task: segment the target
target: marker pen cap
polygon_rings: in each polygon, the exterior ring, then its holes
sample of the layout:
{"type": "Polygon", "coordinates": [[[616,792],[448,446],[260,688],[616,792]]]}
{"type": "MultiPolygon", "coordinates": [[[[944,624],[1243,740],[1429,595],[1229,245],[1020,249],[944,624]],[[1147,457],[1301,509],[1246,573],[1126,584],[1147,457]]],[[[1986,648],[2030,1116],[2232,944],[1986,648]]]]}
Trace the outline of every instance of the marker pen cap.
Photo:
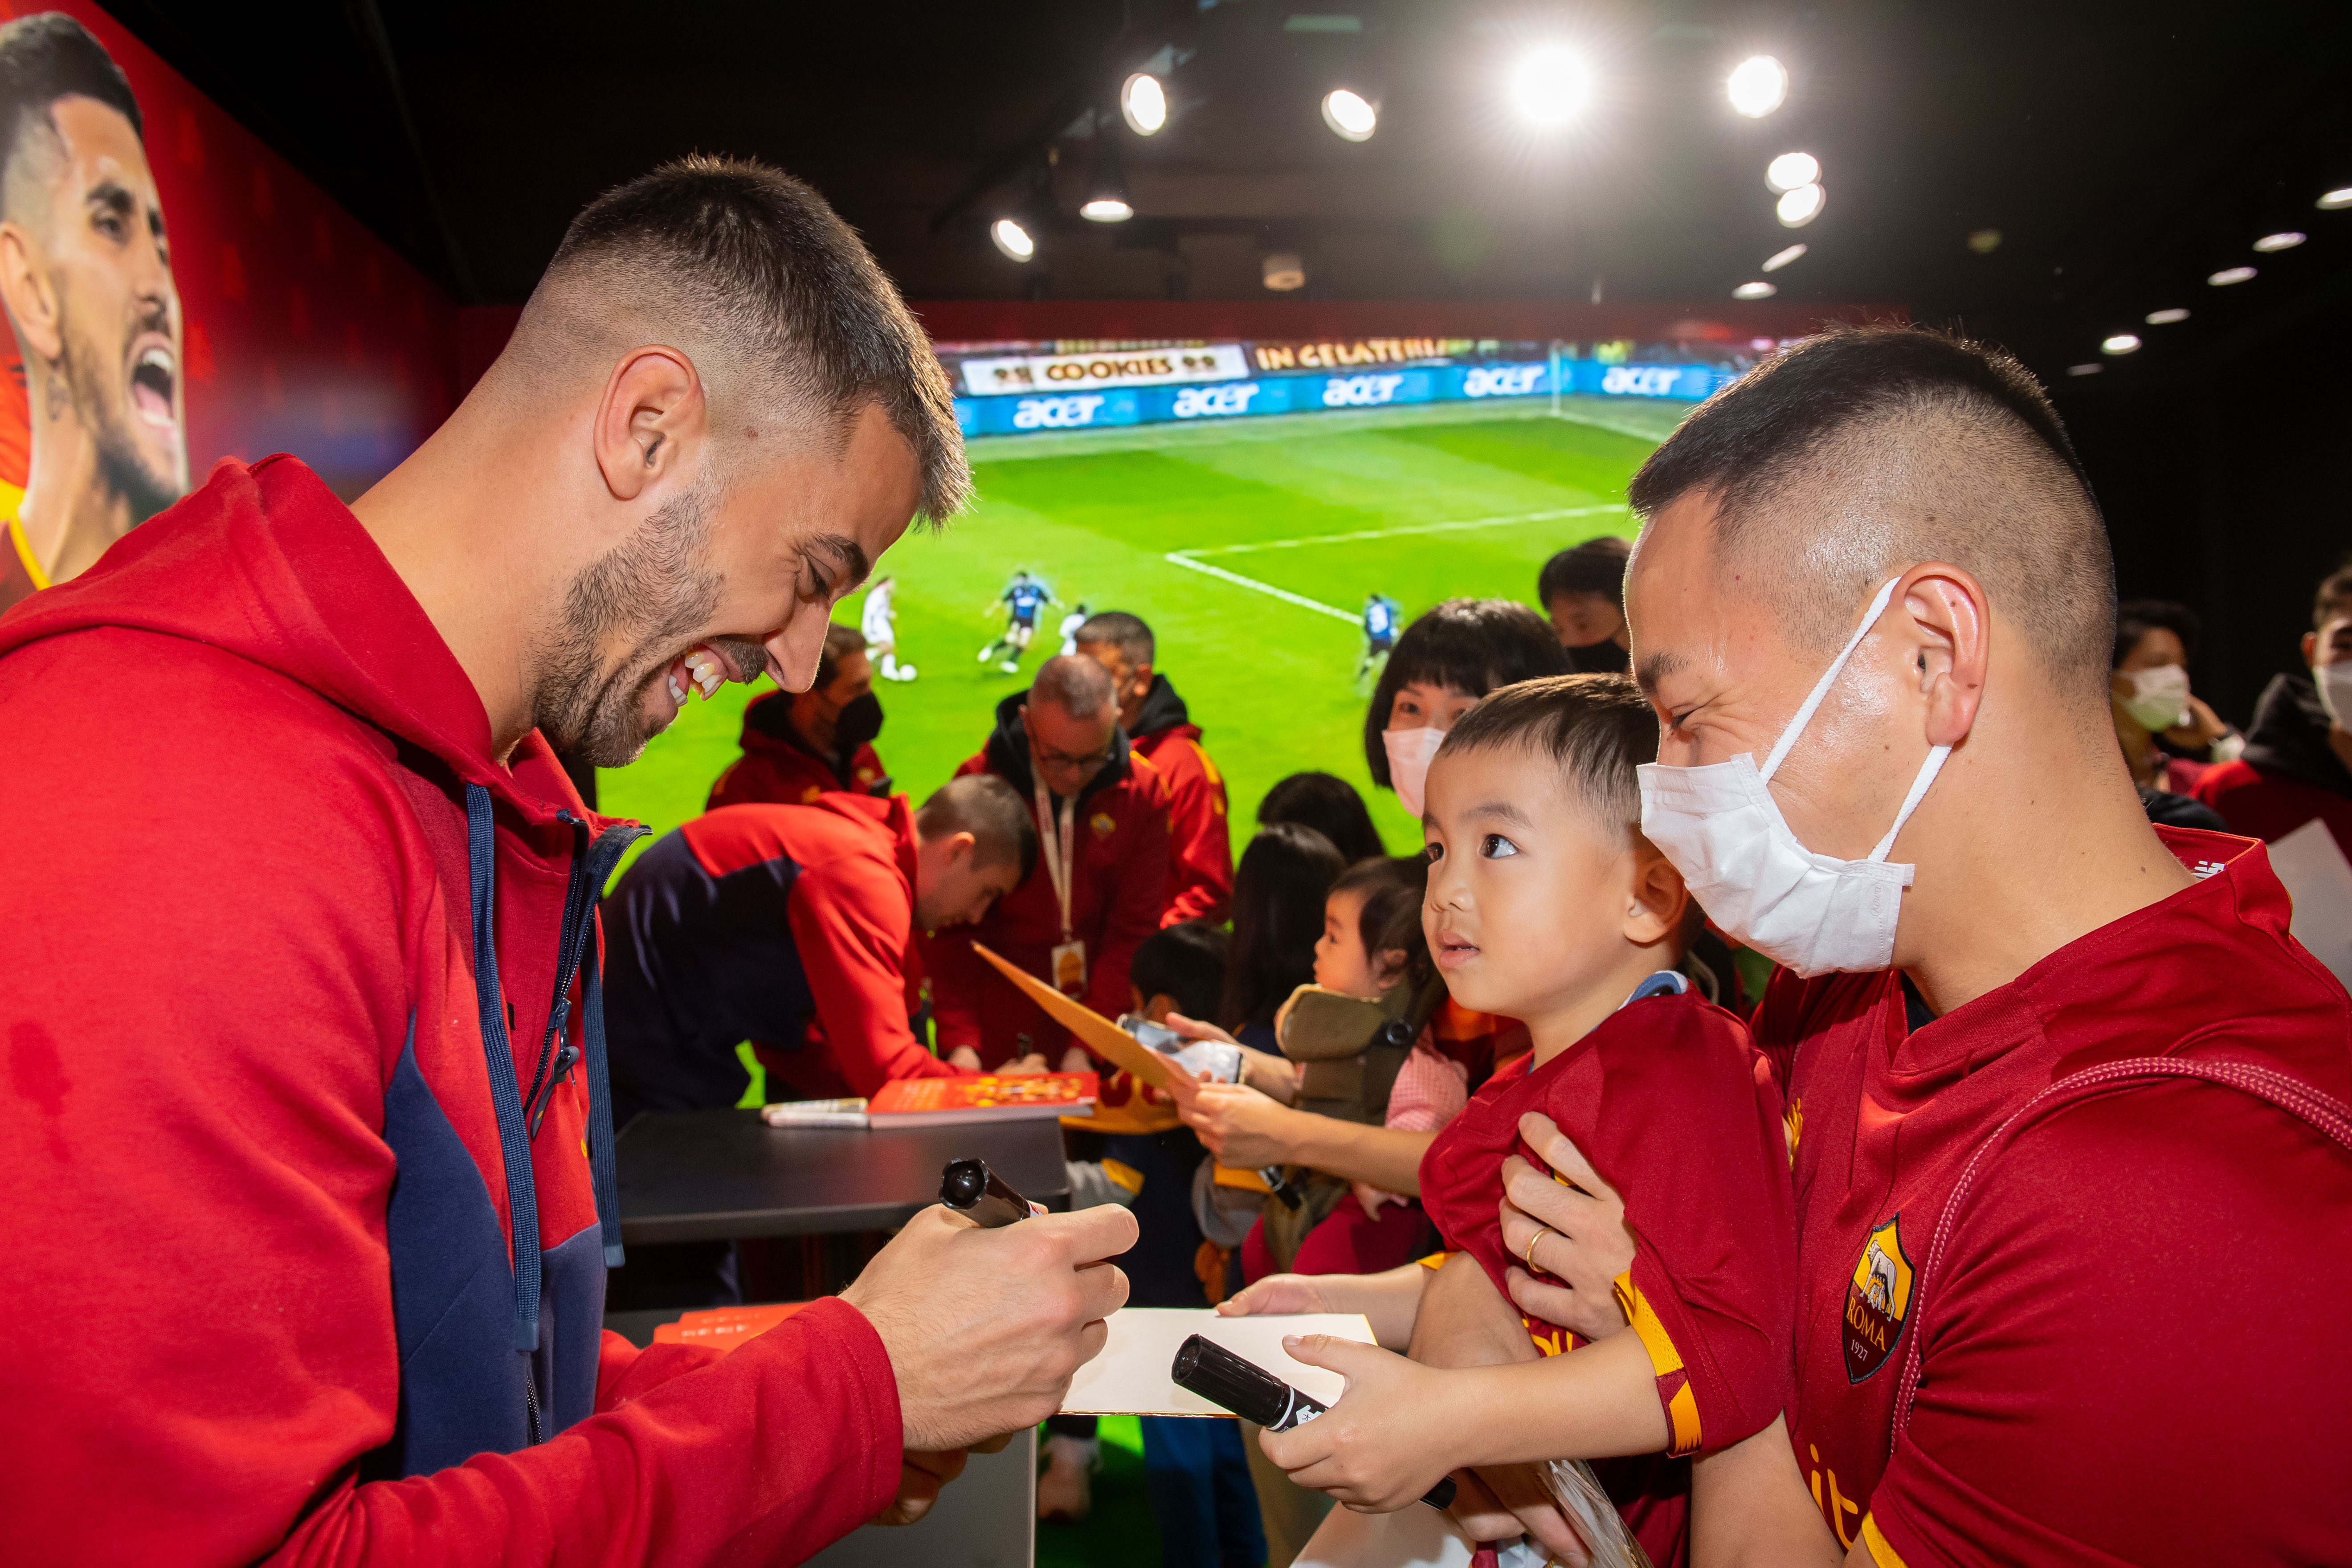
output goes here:
{"type": "Polygon", "coordinates": [[[997,1226],[1048,1212],[1042,1206],[1024,1198],[988,1167],[985,1162],[975,1158],[952,1161],[943,1168],[940,1194],[940,1203],[963,1214],[983,1227],[997,1226]]]}

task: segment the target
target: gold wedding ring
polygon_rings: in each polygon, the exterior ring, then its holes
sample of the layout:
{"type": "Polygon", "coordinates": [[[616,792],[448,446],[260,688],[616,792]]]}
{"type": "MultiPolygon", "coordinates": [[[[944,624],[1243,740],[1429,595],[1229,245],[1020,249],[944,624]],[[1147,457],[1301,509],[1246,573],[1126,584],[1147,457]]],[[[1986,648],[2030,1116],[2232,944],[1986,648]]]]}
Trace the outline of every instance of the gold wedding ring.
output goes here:
{"type": "Polygon", "coordinates": [[[1537,1245],[1544,1235],[1551,1233],[1551,1228],[1547,1225],[1539,1224],[1524,1250],[1523,1258],[1530,1273],[1539,1271],[1533,1256],[1537,1245]]]}

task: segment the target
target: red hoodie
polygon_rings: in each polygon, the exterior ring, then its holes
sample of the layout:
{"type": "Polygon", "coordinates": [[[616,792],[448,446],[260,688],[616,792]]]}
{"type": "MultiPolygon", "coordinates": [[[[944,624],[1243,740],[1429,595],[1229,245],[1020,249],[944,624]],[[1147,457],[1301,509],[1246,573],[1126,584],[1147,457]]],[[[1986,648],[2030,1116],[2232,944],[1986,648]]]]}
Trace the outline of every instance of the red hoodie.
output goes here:
{"type": "Polygon", "coordinates": [[[1201,742],[1202,728],[1191,722],[1187,707],[1164,674],[1156,674],[1136,722],[1131,747],[1160,773],[1169,790],[1170,867],[1161,926],[1197,920],[1221,924],[1228,919],[1234,874],[1225,783],[1201,742]]]}
{"type": "Polygon", "coordinates": [[[628,830],[586,815],[536,733],[500,768],[479,698],[421,609],[350,511],[299,461],[223,462],[202,489],[123,539],[89,572],[0,616],[0,814],[16,830],[0,884],[12,953],[0,1001],[0,1192],[13,1331],[0,1346],[1,1561],[591,1563],[797,1560],[874,1514],[895,1492],[901,1439],[895,1377],[871,1326],[845,1303],[823,1302],[724,1360],[682,1346],[638,1352],[600,1329],[604,1266],[618,1238],[609,1202],[600,1228],[591,1152],[609,1166],[610,1137],[587,1089],[603,1067],[591,898],[628,830]],[[141,766],[110,766],[135,712],[141,766]]]}
{"type": "Polygon", "coordinates": [[[755,700],[746,709],[740,742],[743,754],[724,771],[709,794],[706,809],[760,803],[814,805],[822,794],[845,790],[862,795],[887,795],[891,779],[871,743],[862,743],[854,753],[846,778],[835,772],[834,762],[816,753],[791,729],[791,694],[772,691],[755,700]]]}

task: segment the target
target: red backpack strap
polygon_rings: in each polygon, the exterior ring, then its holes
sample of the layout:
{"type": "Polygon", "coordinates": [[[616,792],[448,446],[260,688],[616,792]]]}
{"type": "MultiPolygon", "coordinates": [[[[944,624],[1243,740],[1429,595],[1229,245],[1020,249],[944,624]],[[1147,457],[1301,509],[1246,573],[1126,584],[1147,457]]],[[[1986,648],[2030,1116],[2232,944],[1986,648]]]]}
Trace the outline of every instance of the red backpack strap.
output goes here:
{"type": "Polygon", "coordinates": [[[1893,1413],[1889,1451],[1907,1428],[1922,1372],[1927,1296],[1977,1178],[1992,1156],[2014,1142],[2030,1122],[2040,1121],[2059,1108],[2107,1092],[2169,1078],[2200,1080],[2251,1095],[2296,1117],[2352,1152],[2352,1108],[2303,1080],[2273,1068],[2241,1062],[2165,1057],[2118,1059],[2057,1079],[2013,1112],[1977,1147],[1944,1207],[1915,1287],[1913,1331],[1906,1349],[1893,1413]]]}

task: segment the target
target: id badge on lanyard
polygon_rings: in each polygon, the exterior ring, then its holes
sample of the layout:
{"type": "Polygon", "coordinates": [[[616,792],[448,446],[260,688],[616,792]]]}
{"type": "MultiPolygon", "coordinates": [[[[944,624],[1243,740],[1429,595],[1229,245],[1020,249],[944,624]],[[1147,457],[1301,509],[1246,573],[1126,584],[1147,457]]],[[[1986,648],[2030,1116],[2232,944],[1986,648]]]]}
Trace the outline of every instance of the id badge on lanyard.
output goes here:
{"type": "Polygon", "coordinates": [[[1072,926],[1072,895],[1075,869],[1075,797],[1062,802],[1058,816],[1054,809],[1054,798],[1040,780],[1034,785],[1041,831],[1041,849],[1057,898],[1063,940],[1051,950],[1048,978],[1055,987],[1072,997],[1083,995],[1087,987],[1087,964],[1084,941],[1075,937],[1072,926]]]}

